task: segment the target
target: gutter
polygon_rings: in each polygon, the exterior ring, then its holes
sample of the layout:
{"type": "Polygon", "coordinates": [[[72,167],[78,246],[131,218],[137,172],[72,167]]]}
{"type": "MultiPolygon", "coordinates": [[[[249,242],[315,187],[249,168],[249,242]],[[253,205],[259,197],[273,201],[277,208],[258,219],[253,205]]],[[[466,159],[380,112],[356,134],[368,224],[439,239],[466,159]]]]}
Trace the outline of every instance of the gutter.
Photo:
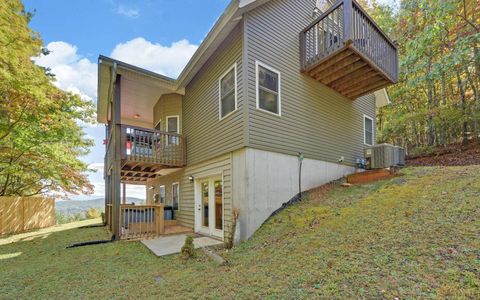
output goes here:
{"type": "Polygon", "coordinates": [[[118,65],[118,67],[124,69],[154,78],[155,79],[159,79],[165,81],[166,81],[171,84],[175,84],[176,80],[172,78],[141,68],[121,61],[102,55],[100,55],[99,58],[99,62],[100,64],[106,62],[113,65],[114,64],[118,65]]]}

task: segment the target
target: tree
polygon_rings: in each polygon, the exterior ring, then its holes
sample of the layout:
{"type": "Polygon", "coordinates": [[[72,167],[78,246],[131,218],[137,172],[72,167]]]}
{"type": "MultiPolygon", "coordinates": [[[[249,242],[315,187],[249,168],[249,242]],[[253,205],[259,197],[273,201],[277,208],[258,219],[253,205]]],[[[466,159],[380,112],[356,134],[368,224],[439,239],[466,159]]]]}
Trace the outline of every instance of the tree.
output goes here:
{"type": "Polygon", "coordinates": [[[479,117],[480,53],[479,49],[480,39],[480,0],[400,0],[398,10],[389,9],[370,1],[370,12],[385,31],[398,40],[400,57],[400,81],[389,89],[392,105],[378,111],[382,121],[379,127],[379,141],[399,143],[412,151],[423,151],[429,147],[461,142],[466,145],[469,139],[478,139],[479,135],[478,121],[479,117]]]}
{"type": "Polygon", "coordinates": [[[43,47],[43,43],[38,34],[32,31],[28,25],[33,14],[27,13],[19,0],[0,1],[0,196],[7,196],[11,195],[28,196],[43,194],[65,195],[69,193],[89,193],[93,189],[85,174],[89,167],[78,158],[87,153],[94,142],[85,137],[81,122],[93,122],[93,106],[92,102],[58,89],[52,82],[54,78],[49,71],[34,64],[31,57],[37,57],[41,54],[49,54],[43,47]]]}

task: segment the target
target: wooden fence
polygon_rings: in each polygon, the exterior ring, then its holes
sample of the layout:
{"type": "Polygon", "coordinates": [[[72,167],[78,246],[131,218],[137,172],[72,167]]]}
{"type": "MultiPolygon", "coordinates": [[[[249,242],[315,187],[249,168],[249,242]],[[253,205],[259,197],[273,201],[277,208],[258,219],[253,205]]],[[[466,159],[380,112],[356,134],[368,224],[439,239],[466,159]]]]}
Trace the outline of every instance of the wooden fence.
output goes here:
{"type": "Polygon", "coordinates": [[[52,226],[56,224],[55,215],[55,201],[53,198],[31,197],[0,197],[0,235],[14,234],[24,232],[29,230],[43,228],[52,226]]]}

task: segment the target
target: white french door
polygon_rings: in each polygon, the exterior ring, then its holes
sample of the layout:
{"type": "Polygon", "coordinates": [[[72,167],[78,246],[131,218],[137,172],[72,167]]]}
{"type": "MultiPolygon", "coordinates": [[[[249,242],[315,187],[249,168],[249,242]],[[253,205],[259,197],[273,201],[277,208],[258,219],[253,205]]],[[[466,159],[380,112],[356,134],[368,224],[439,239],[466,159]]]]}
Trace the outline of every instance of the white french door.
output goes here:
{"type": "Polygon", "coordinates": [[[199,179],[195,179],[195,205],[196,209],[195,218],[195,228],[197,232],[207,235],[219,237],[223,239],[224,220],[223,201],[223,182],[221,176],[214,176],[216,177],[211,177],[199,179]]]}

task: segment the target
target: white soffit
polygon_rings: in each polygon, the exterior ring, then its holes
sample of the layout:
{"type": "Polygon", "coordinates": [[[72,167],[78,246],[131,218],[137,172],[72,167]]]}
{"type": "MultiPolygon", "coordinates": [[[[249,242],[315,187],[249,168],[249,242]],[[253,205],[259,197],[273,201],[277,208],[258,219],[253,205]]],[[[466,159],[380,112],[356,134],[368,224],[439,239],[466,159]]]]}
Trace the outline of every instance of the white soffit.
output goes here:
{"type": "Polygon", "coordinates": [[[377,108],[383,107],[390,104],[390,100],[387,92],[385,88],[374,92],[375,99],[375,103],[377,108]]]}

